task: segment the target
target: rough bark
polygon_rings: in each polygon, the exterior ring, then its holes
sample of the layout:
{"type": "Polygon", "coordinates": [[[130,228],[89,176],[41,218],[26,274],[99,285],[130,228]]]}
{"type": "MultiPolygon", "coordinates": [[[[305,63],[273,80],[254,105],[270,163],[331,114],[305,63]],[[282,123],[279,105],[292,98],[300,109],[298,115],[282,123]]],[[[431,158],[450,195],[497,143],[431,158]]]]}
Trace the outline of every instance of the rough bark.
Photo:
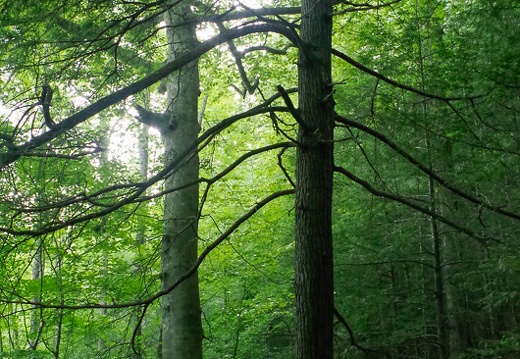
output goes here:
{"type": "MultiPolygon", "coordinates": [[[[167,289],[183,274],[191,268],[197,257],[198,185],[195,184],[167,194],[164,200],[164,229],[162,243],[162,286],[167,289]]],[[[187,359],[202,358],[202,331],[197,273],[195,274],[162,299],[162,353],[164,358],[187,359]]],[[[165,163],[169,163],[182,151],[195,141],[198,135],[197,106],[199,91],[198,65],[196,61],[188,64],[168,78],[167,85],[168,107],[165,118],[168,122],[168,126],[163,127],[162,133],[165,149],[165,163]]],[[[169,61],[173,61],[181,54],[193,49],[197,44],[194,25],[183,25],[191,13],[188,2],[181,2],[164,14],[167,27],[169,61]]],[[[197,153],[193,153],[178,170],[165,181],[165,190],[184,187],[187,183],[196,183],[198,178],[199,164],[197,153]]]]}
{"type": "Polygon", "coordinates": [[[296,171],[296,254],[295,277],[296,307],[296,358],[301,359],[333,359],[333,283],[331,215],[332,209],[333,137],[333,105],[331,81],[331,54],[332,2],[328,0],[320,1],[302,0],[301,47],[299,57],[299,111],[297,120],[299,123],[296,171]]]}

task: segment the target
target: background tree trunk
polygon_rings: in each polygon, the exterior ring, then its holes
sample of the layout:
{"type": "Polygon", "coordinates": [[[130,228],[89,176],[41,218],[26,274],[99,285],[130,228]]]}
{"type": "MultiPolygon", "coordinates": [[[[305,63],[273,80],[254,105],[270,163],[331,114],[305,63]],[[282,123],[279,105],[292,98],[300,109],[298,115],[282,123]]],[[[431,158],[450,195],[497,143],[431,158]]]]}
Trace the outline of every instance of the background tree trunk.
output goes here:
{"type": "MultiPolygon", "coordinates": [[[[430,217],[432,236],[433,265],[434,273],[436,309],[438,344],[438,357],[442,359],[448,359],[450,356],[450,350],[449,343],[450,333],[448,325],[448,320],[446,310],[445,287],[445,280],[442,256],[443,243],[440,235],[436,216],[430,217]]],[[[431,205],[432,212],[434,213],[438,210],[436,202],[435,186],[432,178],[430,176],[429,185],[431,205]]]]}
{"type": "MultiPolygon", "coordinates": [[[[140,180],[144,182],[148,176],[149,155],[148,151],[149,137],[148,126],[145,124],[141,124],[139,135],[139,166],[140,180]]],[[[140,326],[136,317],[135,323],[138,325],[134,345],[137,351],[131,354],[131,359],[142,359],[142,328],[143,322],[140,326]]],[[[146,238],[146,226],[142,224],[138,228],[135,237],[137,252],[140,253],[145,242],[146,238]]],[[[137,274],[141,269],[141,265],[137,263],[133,265],[137,274]]]]}
{"type": "Polygon", "coordinates": [[[305,358],[333,359],[333,280],[331,215],[332,209],[333,137],[333,100],[331,96],[331,23],[332,4],[330,0],[319,1],[303,0],[301,34],[303,45],[299,55],[299,108],[300,112],[297,155],[296,172],[296,255],[295,278],[296,306],[296,357],[300,359],[305,358]]]}
{"type": "MultiPolygon", "coordinates": [[[[33,259],[31,279],[36,282],[37,280],[39,283],[39,289],[38,294],[31,299],[35,302],[41,300],[42,285],[43,267],[44,266],[42,249],[43,251],[44,240],[41,236],[36,239],[36,247],[33,259]]],[[[42,311],[35,308],[31,311],[30,334],[30,339],[29,343],[31,350],[36,350],[40,339],[41,329],[43,324],[42,319],[42,311]]]]}
{"type": "MultiPolygon", "coordinates": [[[[164,228],[162,244],[162,286],[167,289],[183,274],[191,268],[197,256],[198,194],[198,174],[199,168],[198,153],[193,153],[176,172],[165,181],[165,191],[182,187],[190,183],[194,184],[166,195],[164,205],[164,228]]],[[[162,302],[162,352],[164,358],[187,359],[202,358],[202,333],[198,284],[198,275],[194,274],[168,295],[164,296],[162,302]]],[[[169,102],[166,114],[170,124],[162,133],[165,149],[165,163],[169,163],[183,150],[196,139],[198,134],[197,105],[199,90],[198,65],[194,61],[169,77],[167,85],[169,102]]],[[[187,16],[191,13],[188,2],[183,2],[176,5],[165,13],[170,61],[174,59],[180,54],[190,50],[197,44],[194,23],[186,25],[187,16]]]]}

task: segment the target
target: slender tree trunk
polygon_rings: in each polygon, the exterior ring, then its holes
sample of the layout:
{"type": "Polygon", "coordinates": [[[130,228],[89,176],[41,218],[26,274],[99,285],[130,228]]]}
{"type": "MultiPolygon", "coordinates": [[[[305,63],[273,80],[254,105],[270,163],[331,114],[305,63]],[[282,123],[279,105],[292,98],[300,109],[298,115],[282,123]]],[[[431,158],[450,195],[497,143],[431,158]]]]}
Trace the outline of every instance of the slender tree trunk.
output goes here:
{"type": "MultiPolygon", "coordinates": [[[[100,139],[100,145],[104,148],[108,148],[110,141],[110,128],[109,119],[105,117],[102,117],[100,127],[103,134],[100,139]]],[[[105,235],[107,219],[104,217],[100,219],[100,223],[96,230],[98,236],[102,238],[106,241],[110,241],[110,238],[105,235]]],[[[97,354],[96,358],[102,358],[106,349],[104,335],[101,335],[97,341],[97,354]]],[[[108,272],[108,258],[105,252],[103,252],[100,259],[102,275],[106,276],[108,272]]],[[[106,169],[110,167],[108,154],[107,150],[100,153],[100,166],[106,169]]],[[[105,282],[104,284],[103,282],[100,293],[100,304],[106,304],[105,299],[107,290],[105,282]]],[[[99,308],[100,321],[105,320],[107,315],[107,308],[99,308]]],[[[100,176],[102,183],[106,183],[108,179],[106,171],[102,171],[100,176]]]]}
{"type": "Polygon", "coordinates": [[[303,0],[301,34],[303,45],[299,55],[299,123],[296,171],[296,254],[295,277],[296,307],[296,359],[333,359],[333,279],[331,214],[332,210],[333,132],[334,123],[331,78],[331,54],[332,2],[328,0],[319,1],[303,0]]]}
{"type": "MultiPolygon", "coordinates": [[[[198,153],[193,153],[176,172],[165,181],[165,190],[183,188],[167,194],[164,201],[164,230],[162,244],[162,286],[167,289],[183,274],[191,268],[197,256],[198,210],[199,193],[197,184],[199,167],[198,153]]],[[[202,357],[202,329],[200,311],[200,303],[197,274],[196,273],[174,290],[162,298],[162,351],[164,359],[197,359],[202,357]]],[[[192,62],[169,77],[167,85],[169,105],[165,115],[170,124],[163,128],[162,135],[165,148],[165,163],[168,163],[197,139],[199,128],[197,118],[197,104],[199,92],[198,62],[192,62]]],[[[165,13],[169,46],[169,61],[175,59],[178,55],[190,50],[197,45],[194,25],[188,21],[191,13],[189,2],[180,2],[165,13]]]]}
{"type": "MultiPolygon", "coordinates": [[[[40,236],[35,239],[36,245],[33,260],[31,277],[33,281],[38,281],[38,293],[32,298],[35,303],[41,301],[42,291],[42,283],[44,268],[44,261],[43,250],[45,243],[45,236],[40,236]]],[[[36,350],[39,342],[43,325],[43,309],[33,305],[33,309],[31,312],[30,333],[29,343],[31,350],[36,350]]],[[[44,204],[45,183],[38,181],[37,185],[38,197],[37,202],[40,206],[44,204]]],[[[43,161],[38,164],[38,178],[40,179],[45,177],[46,162],[43,161]]],[[[45,219],[43,214],[40,214],[38,220],[38,226],[43,226],[45,219]]]]}
{"type": "MultiPolygon", "coordinates": [[[[149,135],[148,126],[144,124],[141,124],[141,128],[139,134],[139,169],[140,177],[141,181],[146,181],[148,176],[149,154],[148,149],[149,139],[149,135]]],[[[145,225],[139,225],[136,235],[136,244],[138,247],[143,245],[145,243],[146,227],[145,225]]]]}
{"type": "MultiPolygon", "coordinates": [[[[444,244],[445,237],[440,234],[439,223],[435,215],[430,217],[433,258],[434,281],[437,329],[437,357],[441,359],[449,359],[450,355],[451,329],[449,325],[449,319],[447,309],[446,286],[446,271],[443,265],[445,261],[444,244]]],[[[423,48],[429,48],[433,45],[428,44],[432,36],[427,26],[426,30],[426,38],[423,38],[422,29],[418,26],[417,31],[418,64],[421,78],[421,89],[426,92],[427,72],[424,66],[427,66],[427,59],[423,53],[423,48]]],[[[433,179],[429,176],[428,183],[430,201],[430,208],[433,213],[438,213],[442,210],[438,202],[437,190],[433,179]]],[[[430,133],[426,132],[426,138],[430,167],[435,167],[432,161],[432,149],[430,133]]],[[[422,106],[422,116],[425,122],[429,123],[429,112],[430,108],[427,101],[423,101],[422,106]]],[[[419,23],[421,9],[417,0],[415,2],[415,16],[419,23]]]]}
{"type": "MultiPolygon", "coordinates": [[[[148,152],[149,134],[147,125],[141,123],[141,128],[139,134],[139,164],[140,180],[144,182],[148,176],[148,158],[149,160],[148,152]]],[[[134,346],[136,350],[130,355],[131,359],[142,359],[142,345],[141,341],[142,329],[143,322],[136,329],[134,346]]],[[[139,254],[141,252],[141,248],[145,242],[146,230],[146,225],[140,225],[137,230],[135,242],[139,254]]],[[[141,271],[140,265],[136,263],[133,268],[137,272],[141,271]]],[[[137,326],[138,321],[136,317],[135,322],[137,326]]]]}
{"type": "MultiPolygon", "coordinates": [[[[41,281],[43,273],[43,256],[42,249],[44,243],[42,237],[38,237],[36,240],[36,248],[33,260],[32,274],[31,277],[33,281],[39,281],[39,293],[32,298],[35,303],[41,300],[41,281]]],[[[29,343],[32,350],[36,350],[40,339],[41,330],[42,322],[42,310],[35,306],[31,312],[30,336],[29,343]]]]}
{"type": "MultiPolygon", "coordinates": [[[[444,265],[443,275],[444,277],[444,288],[447,320],[446,324],[448,333],[449,343],[449,353],[450,357],[455,357],[462,347],[459,312],[462,305],[457,287],[452,283],[455,279],[456,269],[455,263],[460,260],[461,251],[459,238],[448,231],[443,231],[445,232],[442,236],[442,245],[441,252],[443,253],[444,265]]],[[[446,188],[439,187],[439,212],[445,216],[453,216],[456,212],[457,204],[452,194],[446,188]]],[[[453,173],[453,163],[452,144],[450,139],[446,139],[440,154],[441,161],[437,166],[442,173],[450,174],[453,173]]]]}
{"type": "MultiPolygon", "coordinates": [[[[438,357],[442,359],[449,359],[450,355],[449,343],[449,334],[448,319],[446,309],[445,291],[444,282],[444,272],[442,262],[442,240],[439,232],[437,218],[433,215],[431,218],[433,257],[434,274],[437,322],[437,330],[439,349],[439,353],[438,357]]],[[[429,183],[429,187],[432,213],[436,213],[438,209],[436,203],[434,181],[430,176],[429,183]]]]}
{"type": "MultiPolygon", "coordinates": [[[[63,331],[63,327],[64,309],[58,309],[56,315],[58,316],[58,320],[55,331],[55,340],[53,353],[55,359],[59,359],[60,357],[61,342],[63,331]]],[[[55,271],[57,283],[59,290],[60,305],[63,305],[65,301],[65,295],[63,285],[62,271],[63,263],[63,254],[59,253],[54,266],[55,267],[55,271]]],[[[70,248],[72,241],[67,235],[62,236],[62,241],[67,241],[67,247],[70,248]]]]}

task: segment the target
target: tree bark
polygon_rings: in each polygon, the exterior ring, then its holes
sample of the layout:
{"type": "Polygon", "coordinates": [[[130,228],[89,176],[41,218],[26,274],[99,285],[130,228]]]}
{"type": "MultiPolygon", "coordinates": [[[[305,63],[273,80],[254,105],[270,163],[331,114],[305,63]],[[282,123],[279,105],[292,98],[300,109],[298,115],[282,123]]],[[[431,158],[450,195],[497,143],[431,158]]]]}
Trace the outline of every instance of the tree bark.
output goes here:
{"type": "MultiPolygon", "coordinates": [[[[446,324],[449,338],[449,357],[456,357],[462,347],[461,334],[459,330],[461,326],[459,313],[462,306],[457,289],[453,282],[456,272],[456,268],[453,263],[460,261],[461,249],[459,245],[460,240],[458,236],[452,234],[446,230],[442,240],[442,251],[444,255],[444,265],[445,297],[447,320],[446,324]]],[[[442,151],[439,151],[441,155],[441,162],[438,166],[442,172],[449,174],[453,173],[454,167],[452,148],[452,144],[450,139],[446,139],[442,151]]],[[[439,188],[439,198],[442,205],[439,212],[444,215],[453,215],[456,213],[457,203],[452,193],[444,188],[439,188]]]]}
{"type": "MultiPolygon", "coordinates": [[[[445,285],[444,287],[445,280],[442,256],[442,250],[443,246],[442,239],[440,234],[436,217],[432,216],[430,219],[432,234],[433,266],[434,270],[435,295],[436,303],[437,330],[438,340],[438,357],[441,359],[449,359],[450,355],[450,350],[449,343],[450,333],[448,325],[448,318],[446,310],[445,285]]],[[[429,181],[429,192],[431,203],[431,208],[433,214],[438,210],[436,202],[435,186],[432,178],[430,176],[429,181]]]]}
{"type": "MultiPolygon", "coordinates": [[[[31,277],[33,281],[39,281],[39,288],[38,293],[32,298],[35,303],[41,300],[43,268],[44,265],[43,258],[42,248],[44,244],[44,240],[41,236],[36,239],[36,247],[33,259],[32,270],[32,275],[31,277]]],[[[42,320],[42,310],[37,308],[36,306],[33,306],[33,310],[31,311],[31,315],[30,336],[29,343],[31,350],[36,350],[40,339],[41,331],[43,323],[42,320]]]]}
{"type": "Polygon", "coordinates": [[[332,2],[328,0],[319,1],[302,0],[301,46],[299,56],[299,114],[297,119],[299,123],[296,171],[296,254],[295,277],[296,307],[296,359],[333,359],[333,284],[331,212],[332,208],[333,141],[333,106],[331,79],[331,59],[332,2]]]}
{"type": "MultiPolygon", "coordinates": [[[[179,277],[191,268],[197,257],[198,207],[198,184],[199,166],[198,155],[195,151],[178,170],[165,181],[165,190],[180,189],[167,194],[164,200],[164,229],[162,243],[162,289],[170,287],[179,277]],[[196,183],[187,187],[181,188],[190,183],[196,183]]],[[[200,311],[200,303],[197,274],[195,274],[162,299],[162,352],[164,358],[187,359],[202,359],[202,329],[200,311]]],[[[165,149],[165,163],[170,163],[182,151],[196,140],[199,129],[197,118],[197,103],[199,91],[198,63],[193,61],[169,77],[167,83],[168,107],[165,118],[170,122],[163,129],[162,133],[165,149]]],[[[187,21],[191,11],[188,2],[180,2],[165,13],[165,19],[167,26],[169,61],[176,59],[179,55],[193,49],[197,44],[194,24],[187,21]]]]}
{"type": "MultiPolygon", "coordinates": [[[[149,137],[148,126],[145,124],[141,124],[138,141],[139,147],[139,166],[140,180],[144,182],[147,180],[148,174],[149,155],[148,150],[149,137]]],[[[135,320],[135,325],[137,325],[134,340],[134,347],[135,351],[130,355],[130,359],[142,359],[142,327],[143,323],[139,324],[138,316],[135,320]]],[[[145,244],[146,234],[146,226],[140,223],[136,233],[135,242],[138,253],[141,253],[141,247],[145,244]]],[[[140,264],[136,263],[133,267],[137,274],[141,269],[140,264]]]]}

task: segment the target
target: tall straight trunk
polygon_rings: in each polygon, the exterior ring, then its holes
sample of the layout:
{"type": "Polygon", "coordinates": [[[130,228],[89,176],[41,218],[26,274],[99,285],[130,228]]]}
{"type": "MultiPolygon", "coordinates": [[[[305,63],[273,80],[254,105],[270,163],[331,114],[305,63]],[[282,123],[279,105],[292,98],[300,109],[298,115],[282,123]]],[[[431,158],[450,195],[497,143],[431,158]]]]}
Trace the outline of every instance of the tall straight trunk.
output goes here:
{"type": "MultiPolygon", "coordinates": [[[[140,180],[144,182],[148,176],[148,164],[149,155],[148,151],[149,137],[148,126],[145,124],[141,124],[138,140],[139,148],[139,166],[140,180]]],[[[130,355],[130,359],[142,359],[142,345],[141,341],[142,331],[142,323],[136,329],[134,344],[136,350],[130,355]]],[[[145,243],[146,229],[146,225],[140,225],[137,230],[135,240],[135,244],[140,254],[141,248],[145,243]]],[[[141,270],[140,265],[136,263],[134,266],[135,271],[138,272],[141,270]]],[[[137,326],[138,321],[136,317],[135,322],[137,326]]]]}
{"type": "MultiPolygon", "coordinates": [[[[63,331],[63,327],[64,309],[58,309],[56,314],[58,318],[55,331],[54,340],[55,338],[53,354],[55,359],[59,359],[60,357],[61,342],[63,331]]],[[[63,305],[65,302],[65,293],[64,293],[62,272],[63,264],[63,253],[59,253],[56,260],[55,265],[56,276],[57,286],[59,289],[59,293],[60,305],[63,305]]],[[[72,243],[72,239],[65,235],[62,237],[62,241],[67,241],[67,247],[70,247],[72,243]]]]}
{"type": "MultiPolygon", "coordinates": [[[[442,207],[439,203],[437,191],[433,178],[429,177],[428,182],[431,212],[434,213],[430,218],[432,247],[433,255],[433,274],[436,311],[437,331],[437,357],[441,359],[450,359],[450,340],[452,331],[449,325],[449,319],[447,309],[446,284],[446,271],[444,267],[445,259],[444,247],[446,238],[441,233],[436,213],[440,212],[442,207]]],[[[424,56],[423,49],[428,49],[432,47],[433,36],[430,32],[430,27],[425,27],[426,37],[423,37],[422,28],[418,26],[417,30],[417,50],[418,48],[417,60],[420,72],[421,82],[421,89],[426,92],[427,74],[426,66],[431,64],[431,59],[424,56]]],[[[425,132],[430,167],[434,168],[431,139],[431,133],[425,132]]],[[[430,123],[429,113],[432,109],[429,105],[429,101],[422,101],[422,116],[425,123],[430,123]]],[[[421,23],[421,8],[418,0],[415,0],[415,14],[418,25],[421,23]]],[[[442,40],[442,37],[437,40],[442,40]]]]}
{"type": "MultiPolygon", "coordinates": [[[[35,302],[41,302],[44,267],[44,261],[43,250],[45,243],[45,236],[38,236],[35,240],[36,246],[33,259],[31,278],[34,282],[38,281],[38,292],[33,296],[32,300],[35,302]]],[[[29,345],[32,350],[36,350],[39,342],[43,325],[43,309],[33,305],[33,309],[31,312],[29,345]]],[[[37,190],[39,194],[36,202],[40,205],[45,205],[44,194],[46,189],[45,187],[45,183],[38,180],[37,183],[37,190]]],[[[45,178],[46,168],[46,161],[44,160],[38,164],[38,179],[45,178]]],[[[37,225],[43,227],[46,219],[44,214],[40,214],[37,225]]]]}
{"type": "MultiPolygon", "coordinates": [[[[32,273],[31,277],[33,281],[38,281],[39,288],[38,292],[32,299],[35,303],[41,300],[41,283],[43,272],[43,257],[42,248],[44,244],[44,240],[41,236],[36,239],[36,247],[33,259],[32,269],[32,273]]],[[[43,324],[42,319],[42,310],[37,308],[37,306],[34,306],[31,312],[30,337],[29,343],[32,350],[36,350],[40,339],[41,329],[43,324]]]]}
{"type": "MultiPolygon", "coordinates": [[[[103,134],[100,139],[100,144],[102,148],[108,148],[110,141],[110,128],[109,119],[106,117],[102,117],[100,125],[100,129],[103,134]]],[[[102,183],[108,183],[108,177],[106,169],[110,167],[109,159],[107,150],[100,153],[100,166],[106,170],[102,171],[100,177],[102,183]]],[[[110,237],[105,235],[107,221],[106,217],[102,217],[99,225],[95,231],[97,235],[103,239],[103,241],[110,241],[110,237]]],[[[104,336],[100,336],[97,341],[97,354],[96,358],[101,358],[106,349],[104,336]]],[[[108,272],[108,258],[105,252],[102,252],[100,260],[101,267],[101,271],[105,276],[108,272]]],[[[100,304],[106,304],[105,299],[107,290],[106,283],[103,283],[101,288],[100,297],[100,304]]],[[[100,321],[104,321],[107,314],[107,308],[99,308],[100,321]]]]}
{"type": "MultiPolygon", "coordinates": [[[[139,146],[139,166],[140,180],[144,182],[147,180],[148,176],[149,154],[148,150],[149,140],[149,135],[148,126],[144,124],[141,124],[141,128],[139,134],[138,142],[139,146]]],[[[146,226],[141,224],[138,228],[136,235],[136,246],[140,246],[145,244],[146,226]]]]}
{"type": "MultiPolygon", "coordinates": [[[[433,265],[434,269],[435,296],[436,302],[437,331],[438,337],[438,357],[441,359],[449,359],[450,355],[449,343],[450,334],[448,324],[448,318],[446,310],[445,289],[444,282],[445,284],[444,272],[442,258],[442,253],[443,243],[439,231],[437,219],[435,215],[430,218],[432,233],[433,265]]],[[[436,213],[438,209],[436,203],[435,187],[433,179],[430,176],[429,181],[429,192],[430,196],[432,213],[436,213]]]]}
{"type": "MultiPolygon", "coordinates": [[[[460,318],[459,313],[462,306],[457,289],[453,282],[456,272],[456,268],[453,264],[460,260],[461,249],[459,246],[460,239],[455,235],[453,235],[446,231],[443,237],[443,244],[444,262],[449,264],[444,267],[445,284],[445,293],[447,317],[447,328],[449,335],[449,351],[450,357],[455,357],[457,353],[461,351],[462,345],[460,327],[460,318]]],[[[450,192],[444,188],[439,188],[439,200],[443,204],[440,208],[440,213],[446,216],[450,216],[450,211],[456,211],[457,204],[450,192]]],[[[439,166],[443,172],[449,174],[453,173],[453,163],[452,144],[450,139],[446,139],[443,146],[442,157],[442,162],[439,166]]]]}
{"type": "Polygon", "coordinates": [[[299,55],[299,124],[296,169],[296,253],[295,276],[296,308],[296,359],[333,359],[333,283],[331,214],[332,210],[333,139],[334,119],[331,78],[331,58],[332,2],[328,0],[302,0],[301,47],[299,55]]]}
{"type": "MultiPolygon", "coordinates": [[[[193,153],[176,172],[165,181],[165,191],[182,188],[167,194],[164,200],[164,223],[162,245],[162,286],[167,289],[182,275],[191,268],[197,258],[198,220],[198,190],[199,162],[197,153],[193,153]]],[[[198,282],[198,275],[194,274],[174,290],[162,298],[162,353],[164,359],[196,359],[202,357],[202,331],[198,282]]],[[[197,118],[197,103],[199,92],[198,62],[192,62],[170,76],[167,82],[168,107],[165,118],[169,121],[168,126],[163,127],[162,136],[165,148],[165,164],[170,162],[197,139],[199,128],[197,118]]],[[[191,13],[189,2],[184,1],[175,5],[164,14],[167,27],[168,48],[170,61],[197,45],[194,23],[188,19],[191,13]]]]}

